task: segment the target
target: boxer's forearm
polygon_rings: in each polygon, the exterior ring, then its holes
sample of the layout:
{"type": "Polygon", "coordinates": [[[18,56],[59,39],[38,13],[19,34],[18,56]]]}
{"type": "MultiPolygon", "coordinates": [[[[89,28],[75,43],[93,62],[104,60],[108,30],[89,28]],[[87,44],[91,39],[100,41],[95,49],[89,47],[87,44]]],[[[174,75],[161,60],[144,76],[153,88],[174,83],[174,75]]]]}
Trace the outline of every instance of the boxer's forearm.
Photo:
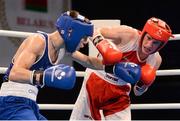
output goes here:
{"type": "Polygon", "coordinates": [[[72,56],[73,60],[77,62],[83,66],[89,68],[99,70],[103,69],[102,60],[97,58],[97,57],[88,56],[78,51],[77,51],[73,53],[72,56]]]}
{"type": "Polygon", "coordinates": [[[30,83],[30,79],[31,77],[32,71],[22,68],[15,68],[13,69],[12,69],[9,76],[9,80],[17,82],[26,83],[30,83]]]}

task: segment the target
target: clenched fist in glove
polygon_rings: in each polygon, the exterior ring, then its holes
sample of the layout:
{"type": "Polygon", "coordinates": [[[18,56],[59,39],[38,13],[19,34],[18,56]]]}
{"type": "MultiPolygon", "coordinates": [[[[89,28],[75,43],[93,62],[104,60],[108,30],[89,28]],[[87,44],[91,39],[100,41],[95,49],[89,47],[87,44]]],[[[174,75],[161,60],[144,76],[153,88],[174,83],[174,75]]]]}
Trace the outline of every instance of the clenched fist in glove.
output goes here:
{"type": "Polygon", "coordinates": [[[105,72],[113,74],[119,78],[120,78],[126,82],[133,84],[135,84],[138,80],[139,82],[139,80],[141,76],[141,67],[138,65],[134,63],[130,62],[120,62],[114,65],[109,66],[105,66],[105,72]]]}
{"type": "Polygon", "coordinates": [[[53,66],[43,71],[34,71],[33,74],[33,78],[32,82],[35,86],[36,85],[43,87],[44,85],[48,87],[50,87],[62,89],[72,89],[74,87],[76,79],[76,73],[74,68],[70,66],[63,64],[58,64],[60,65],[53,66]],[[37,78],[38,77],[40,78],[37,78]]]}
{"type": "Polygon", "coordinates": [[[93,43],[96,47],[101,55],[102,55],[103,59],[103,64],[105,65],[109,65],[114,64],[118,62],[120,62],[120,61],[122,57],[122,52],[117,48],[115,44],[105,39],[104,38],[102,35],[96,35],[93,39],[93,43]]]}

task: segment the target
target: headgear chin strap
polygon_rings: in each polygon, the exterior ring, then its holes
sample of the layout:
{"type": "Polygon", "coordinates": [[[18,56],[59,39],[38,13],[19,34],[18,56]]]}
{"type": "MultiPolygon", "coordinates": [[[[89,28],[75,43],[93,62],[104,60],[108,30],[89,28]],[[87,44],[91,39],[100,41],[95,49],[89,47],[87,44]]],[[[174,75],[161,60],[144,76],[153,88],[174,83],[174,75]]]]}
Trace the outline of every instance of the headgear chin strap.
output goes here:
{"type": "Polygon", "coordinates": [[[65,43],[66,50],[71,53],[75,51],[77,48],[82,38],[90,36],[93,36],[93,32],[94,28],[93,24],[90,22],[85,21],[85,17],[81,15],[77,15],[77,17],[76,18],[72,18],[70,15],[70,13],[69,11],[64,13],[57,19],[56,25],[57,29],[62,37],[65,43]]]}
{"type": "MultiPolygon", "coordinates": [[[[153,17],[149,19],[148,19],[144,27],[142,32],[142,36],[144,36],[145,33],[147,33],[153,38],[164,43],[163,44],[159,49],[158,47],[158,50],[162,48],[168,41],[170,37],[173,37],[172,32],[170,28],[163,20],[153,17]]],[[[141,44],[142,44],[142,40],[141,39],[141,44]]],[[[140,38],[142,39],[144,38],[140,38]]]]}

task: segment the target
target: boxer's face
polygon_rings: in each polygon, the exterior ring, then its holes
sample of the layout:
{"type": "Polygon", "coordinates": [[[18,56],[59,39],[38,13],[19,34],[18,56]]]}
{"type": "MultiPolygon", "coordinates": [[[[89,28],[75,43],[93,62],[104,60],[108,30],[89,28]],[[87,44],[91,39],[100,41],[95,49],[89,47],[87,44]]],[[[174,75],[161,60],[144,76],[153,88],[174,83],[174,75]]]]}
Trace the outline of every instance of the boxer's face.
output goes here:
{"type": "Polygon", "coordinates": [[[143,39],[142,44],[142,51],[143,53],[148,55],[154,53],[157,49],[158,51],[158,49],[162,44],[162,42],[157,40],[153,38],[148,34],[146,34],[143,39]]]}

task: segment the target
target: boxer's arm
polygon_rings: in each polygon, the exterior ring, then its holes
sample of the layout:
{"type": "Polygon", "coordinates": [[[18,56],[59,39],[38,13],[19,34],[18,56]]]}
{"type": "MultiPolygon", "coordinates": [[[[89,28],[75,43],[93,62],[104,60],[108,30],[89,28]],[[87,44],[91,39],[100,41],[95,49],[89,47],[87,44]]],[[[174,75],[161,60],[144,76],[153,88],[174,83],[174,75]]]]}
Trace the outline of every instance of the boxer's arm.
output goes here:
{"type": "Polygon", "coordinates": [[[105,27],[101,28],[98,30],[104,37],[105,38],[113,40],[113,43],[121,45],[124,45],[130,41],[133,41],[138,39],[136,38],[140,35],[139,34],[138,30],[133,28],[126,25],[119,25],[121,26],[105,27]]]}
{"type": "Polygon", "coordinates": [[[103,57],[103,61],[105,65],[109,65],[114,64],[120,61],[122,57],[122,52],[118,49],[116,45],[120,46],[121,44],[122,46],[126,44],[130,41],[136,41],[139,36],[138,32],[137,30],[132,28],[124,25],[120,25],[122,26],[109,27],[97,28],[94,32],[94,34],[92,38],[91,39],[94,44],[102,56],[103,57]],[[111,39],[111,41],[110,41],[106,39],[111,39]]]}
{"type": "Polygon", "coordinates": [[[25,40],[23,42],[17,51],[14,57],[13,61],[14,65],[11,70],[10,73],[9,78],[12,82],[13,81],[24,83],[30,83],[30,80],[32,71],[29,70],[29,69],[36,60],[39,55],[43,52],[44,46],[45,45],[44,41],[43,41],[41,36],[37,34],[29,37],[25,40]]]}
{"type": "Polygon", "coordinates": [[[80,64],[85,67],[97,70],[102,70],[103,68],[102,60],[97,58],[97,57],[88,56],[78,51],[75,51],[72,55],[74,61],[78,62],[80,64]]]}

